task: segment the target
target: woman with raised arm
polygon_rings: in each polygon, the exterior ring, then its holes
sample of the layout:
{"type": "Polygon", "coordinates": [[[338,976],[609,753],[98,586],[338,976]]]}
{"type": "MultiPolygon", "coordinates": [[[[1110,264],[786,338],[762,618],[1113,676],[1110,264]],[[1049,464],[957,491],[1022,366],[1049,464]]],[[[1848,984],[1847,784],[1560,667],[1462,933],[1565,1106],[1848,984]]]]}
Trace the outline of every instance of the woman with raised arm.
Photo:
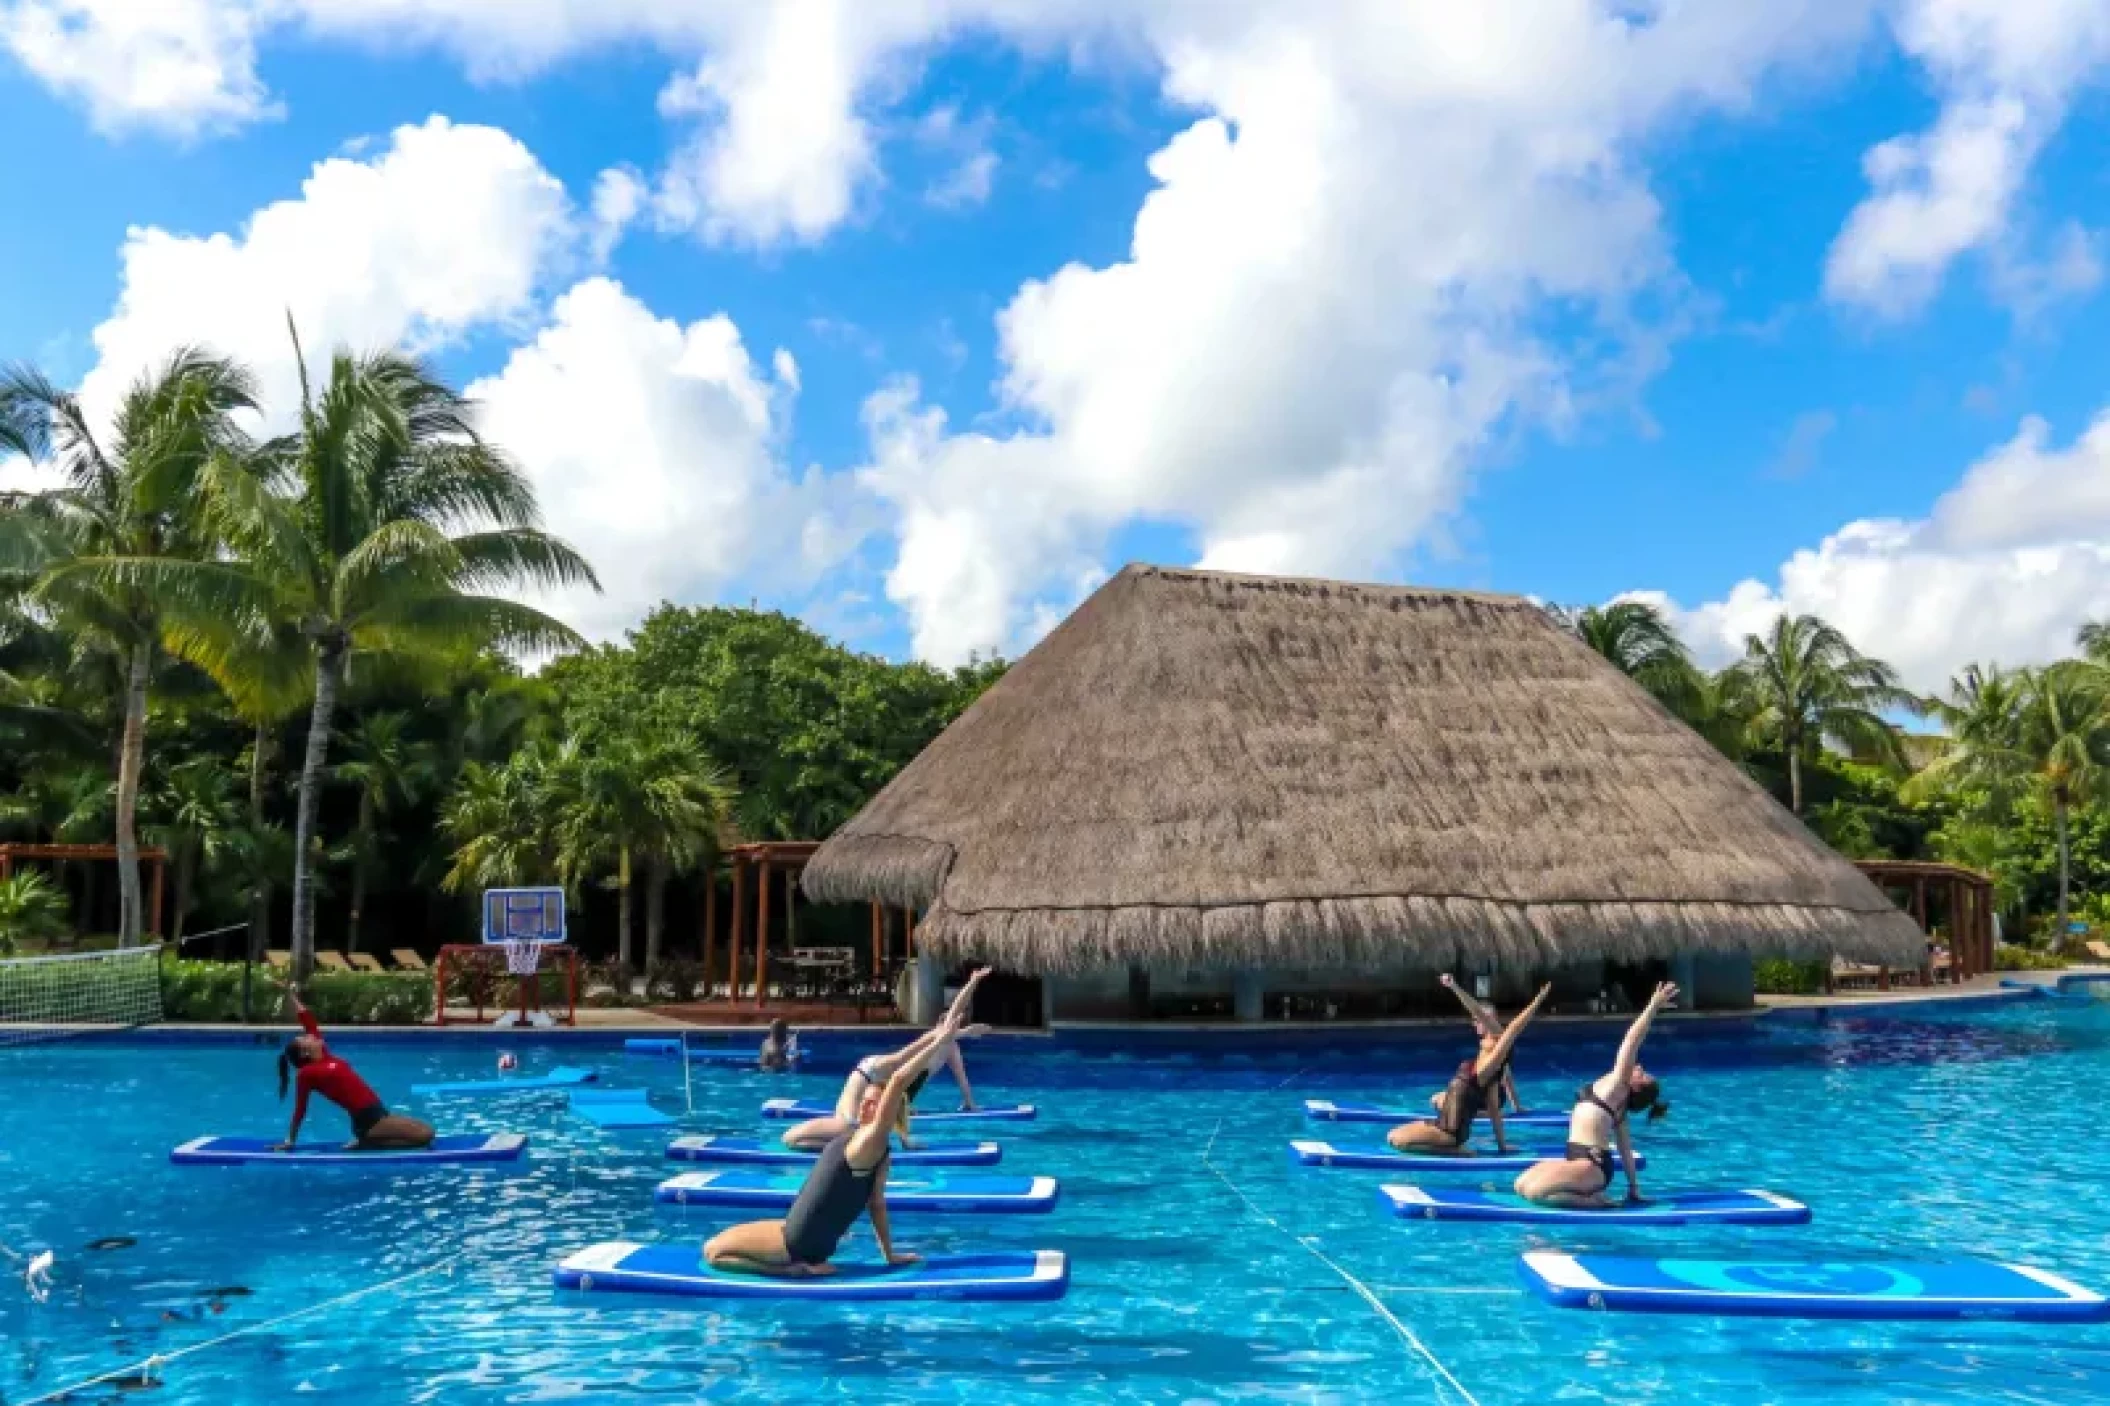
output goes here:
{"type": "Polygon", "coordinates": [[[704,1246],[704,1259],[712,1269],[787,1278],[803,1278],[833,1273],[832,1255],[860,1214],[868,1214],[884,1261],[891,1265],[910,1263],[918,1257],[895,1251],[884,1196],[889,1158],[889,1130],[905,1120],[910,1086],[926,1074],[963,1029],[976,987],[990,974],[987,968],[974,972],[939,1025],[919,1044],[921,1048],[892,1071],[881,1088],[866,1090],[855,1129],[835,1138],[824,1147],[785,1219],[737,1224],[714,1237],[704,1246]]]}
{"type": "MultiPolygon", "coordinates": [[[[1455,996],[1465,1008],[1484,1042],[1499,1039],[1505,1027],[1492,1003],[1482,1002],[1456,983],[1451,974],[1445,973],[1440,978],[1441,984],[1455,996]]],[[[1504,1067],[1501,1092],[1509,1111],[1520,1113],[1525,1112],[1516,1093],[1512,1068],[1504,1067]]],[[[1448,1089],[1431,1095],[1430,1106],[1440,1111],[1448,1094],[1448,1089]]]]}
{"type": "Polygon", "coordinates": [[[278,1059],[279,1095],[285,1098],[290,1079],[297,1091],[288,1133],[279,1151],[295,1146],[312,1092],[339,1106],[348,1114],[354,1136],[351,1148],[359,1150],[409,1150],[427,1147],[434,1141],[434,1129],[423,1121],[391,1113],[351,1066],[328,1049],[316,1019],[295,994],[293,999],[304,1033],[288,1042],[278,1059]]]}
{"type": "MultiPolygon", "coordinates": [[[[846,1079],[831,1116],[795,1124],[781,1138],[786,1147],[804,1151],[817,1151],[835,1138],[858,1127],[860,1108],[872,1090],[883,1087],[894,1073],[937,1041],[936,1027],[894,1054],[869,1056],[859,1062],[846,1079]]],[[[976,1106],[957,1042],[985,1035],[989,1027],[977,1025],[961,1029],[946,1043],[941,1057],[952,1071],[962,1093],[962,1110],[971,1111],[976,1106]]],[[[908,1104],[913,1104],[928,1078],[927,1068],[909,1091],[908,1104]]],[[[904,1148],[910,1146],[906,1107],[899,1131],[904,1148]]]]}
{"type": "Polygon", "coordinates": [[[1563,1159],[1541,1162],[1526,1170],[1515,1183],[1515,1193],[1536,1203],[1557,1207],[1604,1209],[1612,1204],[1606,1196],[1615,1172],[1612,1149],[1615,1143],[1627,1179],[1629,1204],[1642,1200],[1629,1129],[1629,1116],[1635,1109],[1646,1109],[1652,1122],[1669,1111],[1658,1081],[1641,1066],[1638,1055],[1657,1013],[1674,1002],[1678,992],[1675,984],[1661,983],[1625,1037],[1611,1071],[1578,1091],[1563,1159]]]}
{"type": "MultiPolygon", "coordinates": [[[[1544,1007],[1552,992],[1551,983],[1545,984],[1530,1004],[1504,1029],[1497,1020],[1481,1018],[1470,1000],[1466,1004],[1480,1030],[1480,1048],[1475,1058],[1462,1062],[1444,1093],[1434,1120],[1411,1122],[1394,1128],[1387,1136],[1387,1143],[1397,1151],[1434,1155],[1470,1156],[1474,1153],[1468,1145],[1474,1119],[1484,1111],[1492,1123],[1498,1151],[1509,1152],[1501,1109],[1502,1089],[1516,1041],[1544,1007]]],[[[1465,1001],[1465,994],[1446,973],[1442,983],[1465,1001]]]]}

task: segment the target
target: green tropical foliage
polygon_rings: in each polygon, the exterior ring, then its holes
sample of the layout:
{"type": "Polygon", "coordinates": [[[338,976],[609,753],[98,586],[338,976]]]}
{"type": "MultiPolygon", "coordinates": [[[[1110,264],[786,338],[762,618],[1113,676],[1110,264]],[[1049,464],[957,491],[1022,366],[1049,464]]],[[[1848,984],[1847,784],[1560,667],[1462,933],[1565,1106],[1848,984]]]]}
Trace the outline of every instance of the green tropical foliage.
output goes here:
{"type": "Polygon", "coordinates": [[[1726,671],[1721,681],[1730,706],[1747,718],[1750,735],[1781,752],[1788,768],[1790,809],[1801,815],[1804,806],[1803,768],[1824,744],[1831,743],[1904,770],[1906,763],[1896,727],[1884,714],[1916,709],[1921,701],[1901,688],[1894,670],[1880,661],[1863,655],[1836,629],[1815,617],[1782,615],[1766,634],[1747,636],[1744,659],[1726,671]]]}
{"type": "Polygon", "coordinates": [[[76,648],[92,648],[114,660],[124,679],[114,813],[120,895],[119,941],[127,947],[139,942],[144,924],[137,827],[149,692],[161,657],[164,629],[179,623],[186,604],[155,577],[113,569],[118,562],[197,561],[213,549],[195,508],[200,484],[216,461],[242,459],[248,450],[235,416],[257,404],[250,373],[230,361],[185,347],[129,387],[103,430],[76,398],[28,367],[0,370],[0,442],[51,465],[59,485],[8,504],[0,528],[0,569],[31,580],[30,599],[63,626],[76,648]]]}
{"type": "Polygon", "coordinates": [[[57,940],[69,930],[69,918],[65,897],[43,874],[24,869],[0,880],[0,956],[12,955],[25,943],[43,944],[57,940]]]}

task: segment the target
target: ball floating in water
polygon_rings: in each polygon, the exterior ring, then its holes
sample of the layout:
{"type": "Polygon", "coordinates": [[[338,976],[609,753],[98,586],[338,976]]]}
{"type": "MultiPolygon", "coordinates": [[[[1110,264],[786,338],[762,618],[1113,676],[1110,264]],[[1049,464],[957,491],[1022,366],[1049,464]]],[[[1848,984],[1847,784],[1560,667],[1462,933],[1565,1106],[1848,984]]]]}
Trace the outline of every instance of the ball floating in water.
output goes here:
{"type": "Polygon", "coordinates": [[[509,1052],[499,1054],[497,1065],[500,1072],[511,1072],[517,1070],[518,1066],[517,1056],[509,1052]]]}

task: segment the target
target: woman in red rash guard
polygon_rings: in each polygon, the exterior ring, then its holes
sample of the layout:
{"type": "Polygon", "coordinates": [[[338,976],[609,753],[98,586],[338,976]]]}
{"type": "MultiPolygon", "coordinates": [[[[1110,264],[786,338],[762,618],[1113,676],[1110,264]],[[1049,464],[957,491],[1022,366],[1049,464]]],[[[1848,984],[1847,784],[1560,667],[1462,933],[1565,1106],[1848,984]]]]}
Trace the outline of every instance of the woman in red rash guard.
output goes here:
{"type": "Polygon", "coordinates": [[[288,1042],[278,1061],[280,1097],[285,1098],[290,1077],[297,1091],[289,1132],[281,1150],[294,1146],[312,1092],[343,1108],[349,1116],[355,1136],[351,1147],[372,1150],[403,1150],[427,1147],[434,1141],[434,1129],[422,1121],[391,1113],[351,1066],[328,1050],[316,1020],[296,995],[295,1006],[305,1033],[288,1042]]]}

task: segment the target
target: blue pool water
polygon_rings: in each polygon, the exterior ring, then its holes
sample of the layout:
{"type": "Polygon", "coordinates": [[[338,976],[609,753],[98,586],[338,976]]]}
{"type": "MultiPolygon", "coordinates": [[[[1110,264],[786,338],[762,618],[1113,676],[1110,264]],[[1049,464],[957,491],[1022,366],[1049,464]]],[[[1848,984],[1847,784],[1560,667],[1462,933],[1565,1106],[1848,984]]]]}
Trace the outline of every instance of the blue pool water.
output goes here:
{"type": "MultiPolygon", "coordinates": [[[[130,1041],[0,1048],[0,1243],[58,1251],[58,1289],[44,1306],[0,1278],[0,1401],[19,1404],[158,1353],[163,1406],[379,1402],[1024,1402],[1866,1403],[2063,1402],[2110,1398],[2110,1327],[1830,1324],[1607,1316],[1560,1311],[1519,1293],[1513,1264],[1524,1248],[1824,1259],[1981,1253],[2039,1263],[2098,1288],[2110,1287],[2101,1091],[2110,1085],[2110,1006],[2045,1002],[1995,1013],[1692,1033],[1663,1029],[1650,1048],[1676,1112],[1644,1137],[1653,1162],[1644,1187],[1762,1186],[1801,1197],[1816,1210],[1808,1227],[1535,1233],[1516,1226],[1410,1223],[1382,1214],[1373,1173],[1292,1167],[1285,1142],[1307,1132],[1299,1097],[1423,1097],[1465,1042],[1356,1049],[1345,1032],[1329,1045],[1227,1055],[1167,1049],[1123,1056],[1018,1043],[974,1061],[984,1098],[1040,1103],[1038,1125],[1000,1128],[1005,1172],[1059,1175],[1064,1201],[1053,1216],[900,1219],[901,1242],[924,1251],[1051,1247],[1071,1253],[1075,1286],[1061,1304],[712,1308],[554,1294],[548,1271],[564,1253],[602,1239],[702,1238],[710,1213],[653,1206],[664,1135],[603,1133],[565,1113],[561,1097],[441,1105],[408,1096],[412,1082],[488,1077],[499,1045],[489,1039],[337,1042],[396,1107],[432,1114],[446,1131],[528,1131],[534,1144],[520,1173],[447,1172],[405,1177],[169,1167],[167,1149],[203,1132],[267,1135],[282,1129],[269,1046],[130,1041]],[[137,1237],[132,1248],[85,1251],[106,1236],[137,1237]]],[[[757,1132],[759,1099],[790,1092],[827,1098],[840,1074],[780,1078],[697,1068],[694,1131],[757,1132]]],[[[1616,1029],[1527,1040],[1518,1061],[1526,1099],[1560,1097],[1609,1061],[1616,1029]]],[[[612,1047],[521,1041],[523,1068],[589,1063],[614,1082],[647,1081],[678,1112],[682,1071],[612,1047]]],[[[132,1394],[105,1384],[72,1398],[98,1402],[132,1394]]],[[[323,1108],[317,1133],[340,1136],[342,1116],[323,1108]]],[[[1327,1128],[1320,1135],[1358,1141],[1382,1130],[1327,1128]]]]}

